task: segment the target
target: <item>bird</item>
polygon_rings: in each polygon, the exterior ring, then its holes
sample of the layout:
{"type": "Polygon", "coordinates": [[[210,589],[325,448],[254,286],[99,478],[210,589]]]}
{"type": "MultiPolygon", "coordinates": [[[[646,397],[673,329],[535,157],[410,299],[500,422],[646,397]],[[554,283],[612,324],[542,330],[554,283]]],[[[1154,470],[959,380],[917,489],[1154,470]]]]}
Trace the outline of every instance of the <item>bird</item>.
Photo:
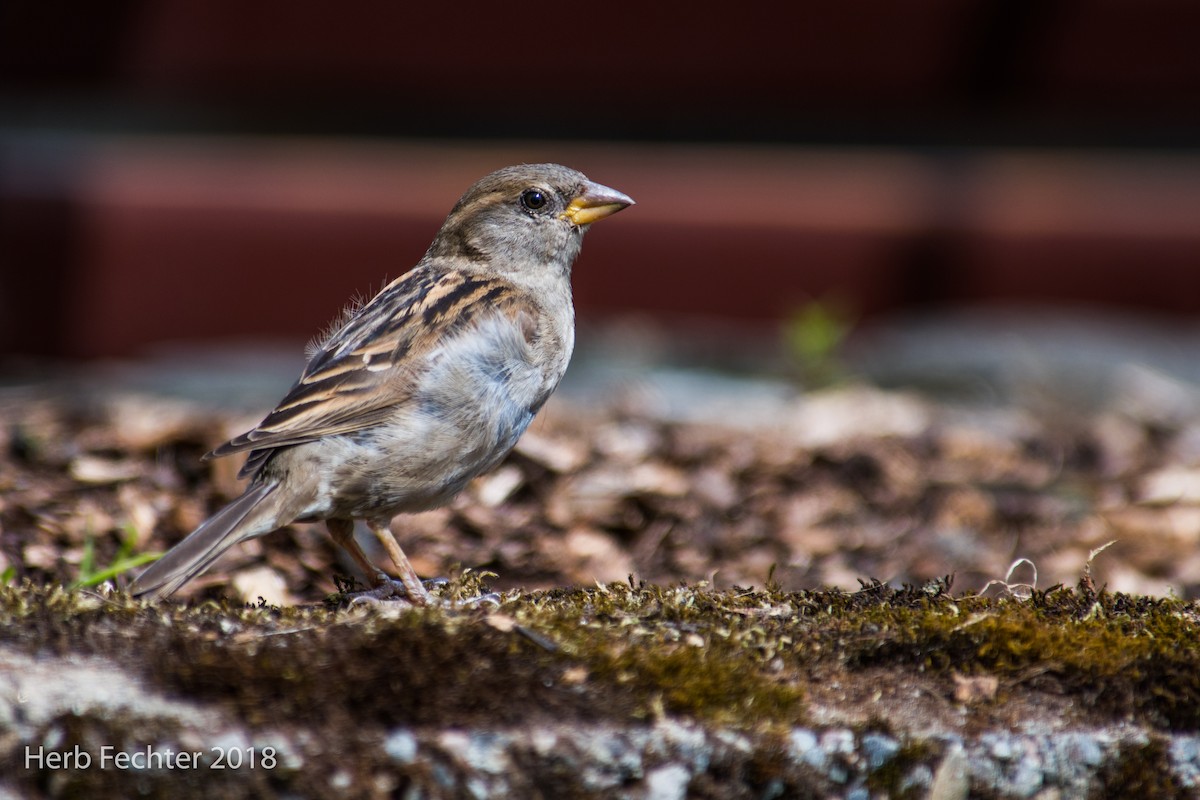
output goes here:
{"type": "Polygon", "coordinates": [[[425,606],[435,602],[389,529],[394,516],[445,506],[474,478],[498,464],[508,454],[565,374],[576,337],[570,274],[589,225],[635,203],[627,194],[592,181],[578,171],[558,164],[523,164],[502,168],[475,182],[454,205],[420,261],[358,308],[349,307],[309,349],[310,357],[298,380],[259,425],[212,450],[204,459],[247,453],[239,477],[250,479],[246,489],[137,576],[128,588],[135,597],[155,602],[169,597],[233,546],[298,521],[324,521],[334,542],[346,551],[370,583],[363,599],[392,599],[425,606]],[[354,538],[355,520],[364,520],[396,567],[397,581],[373,563],[354,538]]]}

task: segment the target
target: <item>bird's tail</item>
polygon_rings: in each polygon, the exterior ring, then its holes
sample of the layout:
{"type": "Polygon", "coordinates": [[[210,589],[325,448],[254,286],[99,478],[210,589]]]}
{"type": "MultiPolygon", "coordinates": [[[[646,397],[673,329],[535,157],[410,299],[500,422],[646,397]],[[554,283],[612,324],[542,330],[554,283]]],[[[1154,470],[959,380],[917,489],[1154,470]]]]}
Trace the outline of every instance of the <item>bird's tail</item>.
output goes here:
{"type": "Polygon", "coordinates": [[[130,591],[135,596],[155,601],[169,597],[185,583],[205,570],[228,549],[239,542],[264,534],[290,521],[289,519],[280,520],[276,503],[269,501],[278,484],[258,484],[219,511],[139,575],[130,586],[130,591]]]}

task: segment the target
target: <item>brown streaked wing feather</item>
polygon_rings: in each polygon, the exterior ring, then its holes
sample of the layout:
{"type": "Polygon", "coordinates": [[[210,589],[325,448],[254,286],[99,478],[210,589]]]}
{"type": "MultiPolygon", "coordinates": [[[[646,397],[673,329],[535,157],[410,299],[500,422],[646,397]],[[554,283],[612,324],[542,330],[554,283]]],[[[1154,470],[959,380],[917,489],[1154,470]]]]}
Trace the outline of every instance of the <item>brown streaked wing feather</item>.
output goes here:
{"type": "Polygon", "coordinates": [[[438,272],[419,267],[390,284],[317,349],[298,382],[258,426],[213,450],[209,458],[245,451],[254,451],[242,474],[254,473],[269,454],[261,451],[315,440],[325,436],[355,432],[381,422],[393,409],[411,397],[412,365],[433,347],[468,324],[478,310],[512,307],[518,292],[504,281],[456,272],[438,272]]]}

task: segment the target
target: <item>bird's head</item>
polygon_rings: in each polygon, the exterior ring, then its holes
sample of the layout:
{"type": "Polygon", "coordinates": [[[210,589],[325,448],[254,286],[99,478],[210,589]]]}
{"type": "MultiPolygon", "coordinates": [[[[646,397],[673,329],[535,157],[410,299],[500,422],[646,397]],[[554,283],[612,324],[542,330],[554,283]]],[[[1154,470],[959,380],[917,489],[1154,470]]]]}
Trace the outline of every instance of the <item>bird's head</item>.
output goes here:
{"type": "Polygon", "coordinates": [[[628,195],[589,180],[580,172],[555,164],[532,164],[507,167],[492,173],[474,184],[456,204],[437,235],[429,251],[431,257],[486,263],[490,270],[516,278],[522,275],[532,278],[531,272],[549,272],[558,277],[567,275],[579,251],[583,234],[592,223],[635,203],[628,195]]]}

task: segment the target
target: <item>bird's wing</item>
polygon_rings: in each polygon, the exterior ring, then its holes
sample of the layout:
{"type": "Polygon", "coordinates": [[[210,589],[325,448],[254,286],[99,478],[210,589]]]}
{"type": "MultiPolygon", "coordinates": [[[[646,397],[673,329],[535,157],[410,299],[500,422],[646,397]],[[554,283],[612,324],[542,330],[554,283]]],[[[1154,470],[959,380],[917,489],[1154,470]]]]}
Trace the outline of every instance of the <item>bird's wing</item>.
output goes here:
{"type": "Polygon", "coordinates": [[[482,310],[518,315],[521,303],[518,291],[505,281],[454,271],[435,271],[420,267],[391,283],[318,346],[297,383],[258,426],[213,450],[207,457],[216,457],[244,451],[254,451],[242,474],[255,473],[274,448],[299,444],[327,436],[359,431],[381,422],[398,406],[412,398],[416,376],[425,357],[442,342],[467,327],[482,310]]]}

